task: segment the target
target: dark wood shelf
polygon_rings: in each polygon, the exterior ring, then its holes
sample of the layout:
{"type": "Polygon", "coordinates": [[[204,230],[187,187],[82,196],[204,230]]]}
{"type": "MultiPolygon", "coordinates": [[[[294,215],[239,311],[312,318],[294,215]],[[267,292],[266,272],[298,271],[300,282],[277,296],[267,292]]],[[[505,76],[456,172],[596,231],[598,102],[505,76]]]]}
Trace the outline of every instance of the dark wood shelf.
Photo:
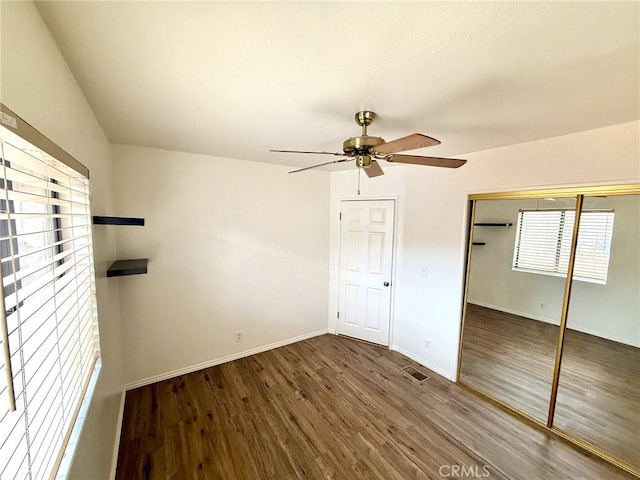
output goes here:
{"type": "Polygon", "coordinates": [[[133,226],[144,226],[145,222],[145,218],[125,217],[101,216],[93,216],[93,225],[110,225],[133,226]]]}
{"type": "Polygon", "coordinates": [[[111,277],[142,274],[147,274],[147,269],[148,259],[134,259],[130,260],[119,260],[114,262],[107,271],[107,277],[111,277]]]}
{"type": "MultiPolygon", "coordinates": [[[[107,270],[107,277],[112,277],[143,274],[147,274],[147,269],[148,259],[133,259],[129,260],[119,260],[114,262],[107,270]]],[[[100,225],[135,226],[144,226],[145,222],[145,218],[129,217],[101,216],[93,216],[93,225],[100,225]]]]}
{"type": "Polygon", "coordinates": [[[504,223],[484,222],[480,222],[478,223],[474,223],[475,226],[499,227],[510,227],[514,224],[512,223],[504,222],[504,223]]]}
{"type": "Polygon", "coordinates": [[[472,245],[480,245],[478,246],[486,245],[486,242],[473,242],[472,245]]]}

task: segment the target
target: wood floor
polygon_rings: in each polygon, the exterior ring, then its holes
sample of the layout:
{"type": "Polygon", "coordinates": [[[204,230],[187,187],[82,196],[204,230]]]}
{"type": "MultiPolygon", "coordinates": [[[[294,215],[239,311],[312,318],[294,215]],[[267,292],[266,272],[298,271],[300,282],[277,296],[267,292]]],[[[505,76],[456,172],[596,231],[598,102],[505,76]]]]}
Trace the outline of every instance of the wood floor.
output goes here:
{"type": "Polygon", "coordinates": [[[600,460],[587,455],[550,434],[525,423],[481,399],[460,386],[427,371],[429,378],[419,383],[400,369],[406,365],[423,368],[399,354],[374,345],[332,335],[326,335],[127,392],[117,471],[117,479],[247,479],[251,480],[324,479],[417,479],[470,478],[470,468],[479,478],[502,479],[619,479],[632,477],[600,460]],[[468,475],[451,475],[463,466],[468,475]]]}
{"type": "MultiPolygon", "coordinates": [[[[565,343],[554,425],[595,445],[640,468],[640,349],[568,329],[565,333],[565,343]]],[[[470,304],[467,310],[462,366],[462,379],[479,390],[546,422],[555,358],[558,327],[553,325],[470,304]]]]}

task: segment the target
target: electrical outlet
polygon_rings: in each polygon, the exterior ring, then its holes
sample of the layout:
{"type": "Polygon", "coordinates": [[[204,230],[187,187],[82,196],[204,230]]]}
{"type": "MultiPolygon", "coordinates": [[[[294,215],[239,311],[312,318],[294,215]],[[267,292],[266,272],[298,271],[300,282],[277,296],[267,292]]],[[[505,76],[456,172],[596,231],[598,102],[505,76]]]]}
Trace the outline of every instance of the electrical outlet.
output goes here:
{"type": "Polygon", "coordinates": [[[540,310],[545,310],[546,306],[546,303],[544,302],[540,302],[539,305],[540,310]]]}
{"type": "Polygon", "coordinates": [[[430,351],[431,341],[427,339],[426,341],[425,339],[424,346],[427,351],[430,351]]]}
{"type": "Polygon", "coordinates": [[[235,340],[236,342],[240,342],[243,341],[243,331],[236,331],[235,336],[235,340]]]}
{"type": "Polygon", "coordinates": [[[428,268],[427,266],[423,266],[421,270],[421,276],[424,277],[428,277],[428,268]]]}

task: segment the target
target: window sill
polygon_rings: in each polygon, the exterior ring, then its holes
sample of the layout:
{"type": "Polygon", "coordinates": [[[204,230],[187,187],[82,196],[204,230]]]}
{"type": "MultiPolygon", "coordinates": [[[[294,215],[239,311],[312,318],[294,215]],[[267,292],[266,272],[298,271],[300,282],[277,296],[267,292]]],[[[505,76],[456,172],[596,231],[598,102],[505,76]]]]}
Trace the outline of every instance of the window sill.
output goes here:
{"type": "MultiPolygon", "coordinates": [[[[524,273],[534,274],[562,278],[566,278],[566,274],[562,273],[552,272],[539,270],[527,269],[512,267],[512,271],[524,273]]],[[[604,280],[592,278],[575,276],[574,274],[573,281],[578,281],[586,283],[590,283],[602,285],[606,285],[606,279],[604,280]]]]}
{"type": "Polygon", "coordinates": [[[79,411],[68,441],[65,447],[61,462],[56,473],[55,480],[62,480],[67,478],[70,471],[71,466],[82,431],[100,373],[101,369],[101,361],[99,357],[96,363],[79,411]]]}

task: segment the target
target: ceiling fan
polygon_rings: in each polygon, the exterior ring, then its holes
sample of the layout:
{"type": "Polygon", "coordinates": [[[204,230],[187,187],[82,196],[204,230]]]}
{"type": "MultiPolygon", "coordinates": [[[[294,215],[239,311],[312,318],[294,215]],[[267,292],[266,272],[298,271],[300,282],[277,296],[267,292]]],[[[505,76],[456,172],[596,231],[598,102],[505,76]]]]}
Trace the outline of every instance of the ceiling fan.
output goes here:
{"type": "Polygon", "coordinates": [[[294,170],[288,173],[295,173],[321,166],[355,160],[357,167],[365,172],[368,177],[376,177],[384,174],[377,160],[420,165],[453,168],[457,168],[465,164],[466,160],[435,157],[397,154],[399,152],[437,145],[441,142],[426,135],[416,133],[388,142],[381,137],[369,136],[366,128],[373,123],[376,117],[375,113],[371,111],[361,111],[355,114],[355,122],[362,127],[362,135],[355,137],[351,137],[343,142],[343,153],[284,150],[269,150],[272,152],[314,154],[329,155],[345,157],[341,159],[322,163],[294,170]]]}

